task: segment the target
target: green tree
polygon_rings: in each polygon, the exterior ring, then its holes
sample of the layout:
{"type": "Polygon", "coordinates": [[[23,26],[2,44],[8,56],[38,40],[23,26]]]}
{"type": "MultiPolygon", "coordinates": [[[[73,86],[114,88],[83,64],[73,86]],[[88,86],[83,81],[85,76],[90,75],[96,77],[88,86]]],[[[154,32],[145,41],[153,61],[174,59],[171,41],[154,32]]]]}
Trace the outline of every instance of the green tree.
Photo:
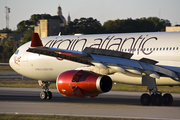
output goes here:
{"type": "Polygon", "coordinates": [[[153,22],[154,26],[154,31],[165,31],[165,27],[167,26],[171,26],[171,22],[170,24],[169,20],[160,19],[156,17],[150,17],[148,18],[147,19],[147,20],[153,22]]]}
{"type": "Polygon", "coordinates": [[[134,19],[129,18],[125,20],[120,20],[118,19],[113,21],[111,20],[110,22],[110,20],[104,23],[103,28],[106,34],[107,33],[122,33],[139,32],[150,32],[165,31],[165,27],[167,26],[171,26],[171,23],[167,20],[160,19],[156,17],[150,17],[148,18],[143,18],[132,20],[134,19]]]}
{"type": "Polygon", "coordinates": [[[25,42],[31,41],[32,35],[34,31],[32,30],[27,30],[29,31],[25,31],[23,35],[23,37],[21,43],[22,44],[27,43],[25,42]]]}
{"type": "Polygon", "coordinates": [[[0,52],[1,50],[0,54],[0,58],[3,60],[0,62],[7,62],[7,60],[11,57],[15,50],[14,42],[14,38],[11,36],[4,42],[6,43],[2,46],[0,46],[0,52]]]}
{"type": "Polygon", "coordinates": [[[23,33],[23,36],[21,44],[23,44],[31,40],[32,34],[34,30],[34,26],[40,25],[39,24],[39,20],[42,19],[60,19],[62,21],[59,16],[52,16],[49,14],[33,14],[29,20],[24,20],[18,23],[17,27],[17,29],[18,27],[17,32],[19,32],[23,33]]]}
{"type": "Polygon", "coordinates": [[[8,47],[13,48],[14,46],[15,41],[13,37],[11,35],[5,42],[5,46],[8,47]]]}
{"type": "Polygon", "coordinates": [[[85,18],[75,19],[72,23],[71,21],[69,25],[65,27],[65,34],[71,34],[78,33],[89,34],[93,34],[102,33],[102,29],[103,31],[101,23],[98,21],[96,20],[98,19],[94,19],[91,17],[87,18],[85,18]]]}
{"type": "Polygon", "coordinates": [[[12,33],[13,31],[11,29],[5,28],[2,30],[0,30],[0,33],[12,33]]]}

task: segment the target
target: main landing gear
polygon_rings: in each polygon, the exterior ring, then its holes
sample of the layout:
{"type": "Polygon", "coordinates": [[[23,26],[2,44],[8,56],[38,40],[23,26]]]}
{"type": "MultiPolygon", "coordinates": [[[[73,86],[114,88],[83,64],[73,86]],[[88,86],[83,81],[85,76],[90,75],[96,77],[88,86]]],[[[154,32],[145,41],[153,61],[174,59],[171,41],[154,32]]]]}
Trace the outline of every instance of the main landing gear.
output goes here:
{"type": "Polygon", "coordinates": [[[50,84],[50,82],[46,82],[39,80],[38,82],[41,87],[42,85],[42,89],[43,89],[45,90],[40,93],[40,98],[43,99],[51,99],[52,97],[52,93],[53,92],[49,91],[48,87],[50,84]]]}
{"type": "Polygon", "coordinates": [[[152,90],[150,90],[150,94],[145,93],[141,95],[141,99],[139,100],[141,100],[141,104],[144,105],[150,105],[151,104],[157,106],[161,106],[163,103],[165,106],[169,106],[172,105],[173,101],[173,98],[171,94],[167,93],[162,96],[162,93],[161,93],[157,91],[152,92],[152,90]]]}
{"type": "Polygon", "coordinates": [[[147,76],[142,76],[142,85],[146,85],[148,90],[149,90],[149,94],[146,93],[142,94],[141,98],[140,99],[142,105],[149,105],[151,104],[157,106],[161,106],[163,104],[167,106],[168,106],[172,105],[173,101],[173,98],[171,94],[167,93],[162,96],[162,93],[157,91],[156,83],[156,79],[154,78],[152,78],[146,75],[147,76]]]}

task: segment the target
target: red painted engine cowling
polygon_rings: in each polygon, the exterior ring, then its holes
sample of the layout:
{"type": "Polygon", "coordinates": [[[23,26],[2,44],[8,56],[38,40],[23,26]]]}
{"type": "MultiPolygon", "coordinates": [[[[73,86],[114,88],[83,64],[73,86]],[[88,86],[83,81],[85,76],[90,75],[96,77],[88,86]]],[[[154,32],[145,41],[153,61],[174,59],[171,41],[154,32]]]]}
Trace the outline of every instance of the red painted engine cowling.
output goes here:
{"type": "Polygon", "coordinates": [[[112,87],[112,82],[111,78],[107,76],[103,76],[98,74],[87,71],[79,70],[72,70],[64,72],[57,77],[56,83],[57,89],[59,92],[61,94],[65,96],[76,97],[84,97],[89,96],[94,97],[98,96],[98,94],[110,91],[112,87]]]}

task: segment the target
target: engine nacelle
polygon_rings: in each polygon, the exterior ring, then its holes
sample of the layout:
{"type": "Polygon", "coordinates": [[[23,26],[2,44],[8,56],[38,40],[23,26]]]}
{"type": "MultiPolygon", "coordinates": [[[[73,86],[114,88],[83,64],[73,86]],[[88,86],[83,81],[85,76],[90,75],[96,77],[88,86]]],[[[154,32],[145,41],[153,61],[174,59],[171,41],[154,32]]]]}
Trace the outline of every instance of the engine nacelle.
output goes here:
{"type": "Polygon", "coordinates": [[[82,97],[82,98],[87,96],[94,97],[98,96],[98,94],[110,91],[112,87],[112,81],[110,77],[108,76],[104,76],[94,73],[88,71],[78,70],[72,70],[64,72],[57,77],[56,83],[57,89],[61,95],[67,96],[74,97],[72,96],[78,97],[82,97]]]}

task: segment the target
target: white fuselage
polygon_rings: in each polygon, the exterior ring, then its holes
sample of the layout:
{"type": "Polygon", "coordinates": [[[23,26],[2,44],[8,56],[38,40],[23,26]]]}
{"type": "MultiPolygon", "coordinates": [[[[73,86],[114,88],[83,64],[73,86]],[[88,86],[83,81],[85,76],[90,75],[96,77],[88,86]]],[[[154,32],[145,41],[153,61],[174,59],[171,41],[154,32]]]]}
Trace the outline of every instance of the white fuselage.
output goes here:
{"type": "MultiPolygon", "coordinates": [[[[180,32],[158,32],[156,33],[150,33],[112,34],[90,35],[81,35],[75,36],[77,35],[63,36],[54,36],[50,37],[42,38],[42,42],[45,47],[49,47],[65,49],[79,51],[81,51],[87,47],[90,47],[104,49],[115,50],[125,52],[132,53],[133,55],[131,59],[135,59],[138,60],[142,58],[146,58],[158,61],[157,65],[170,66],[178,72],[180,72],[180,32]]],[[[65,71],[75,69],[80,67],[87,66],[87,65],[74,62],[58,58],[27,52],[26,51],[30,46],[30,42],[29,42],[19,47],[17,52],[10,57],[10,66],[17,72],[24,76],[39,80],[46,81],[55,81],[58,75],[65,71]]],[[[108,76],[110,76],[114,82],[121,82],[131,84],[135,84],[142,85],[141,75],[136,75],[128,72],[124,74],[119,72],[108,76]]],[[[180,85],[180,82],[174,80],[168,77],[162,77],[156,80],[157,85],[180,85]]]]}

